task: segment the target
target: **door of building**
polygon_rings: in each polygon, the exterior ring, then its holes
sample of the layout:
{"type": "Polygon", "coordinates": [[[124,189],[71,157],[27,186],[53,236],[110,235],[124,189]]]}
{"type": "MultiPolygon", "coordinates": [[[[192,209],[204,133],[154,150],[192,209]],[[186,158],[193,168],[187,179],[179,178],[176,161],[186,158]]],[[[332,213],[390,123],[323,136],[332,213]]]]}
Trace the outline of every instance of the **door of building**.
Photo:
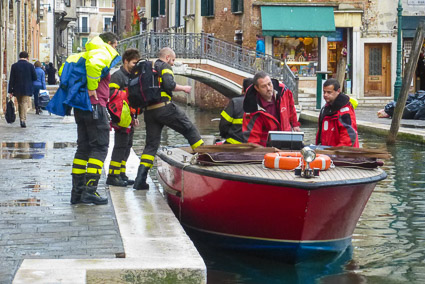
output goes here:
{"type": "Polygon", "coordinates": [[[375,43],[373,44],[365,44],[365,86],[364,88],[366,97],[381,96],[391,97],[391,45],[388,43],[375,43]]]}

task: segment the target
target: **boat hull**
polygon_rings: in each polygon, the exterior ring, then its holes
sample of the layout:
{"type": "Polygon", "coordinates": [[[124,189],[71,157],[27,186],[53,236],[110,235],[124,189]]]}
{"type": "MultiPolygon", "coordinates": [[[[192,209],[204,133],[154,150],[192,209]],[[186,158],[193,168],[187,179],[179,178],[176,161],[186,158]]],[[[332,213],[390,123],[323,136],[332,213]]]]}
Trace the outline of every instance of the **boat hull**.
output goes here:
{"type": "Polygon", "coordinates": [[[168,203],[179,220],[188,230],[204,240],[223,247],[277,256],[283,256],[289,260],[301,261],[313,257],[319,252],[342,252],[351,244],[351,237],[360,216],[377,182],[351,184],[307,189],[298,187],[282,186],[226,179],[185,170],[185,169],[160,160],[158,164],[158,178],[163,186],[168,203]]]}

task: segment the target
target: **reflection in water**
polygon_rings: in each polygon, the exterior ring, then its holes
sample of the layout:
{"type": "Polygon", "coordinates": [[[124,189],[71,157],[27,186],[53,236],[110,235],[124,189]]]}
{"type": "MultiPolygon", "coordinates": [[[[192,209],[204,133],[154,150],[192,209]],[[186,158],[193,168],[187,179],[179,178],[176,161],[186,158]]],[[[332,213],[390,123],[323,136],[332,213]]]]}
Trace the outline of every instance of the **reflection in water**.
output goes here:
{"type": "Polygon", "coordinates": [[[14,200],[6,202],[0,202],[0,207],[25,207],[38,206],[42,206],[42,204],[41,200],[34,197],[33,198],[23,199],[14,200]]]}
{"type": "MultiPolygon", "coordinates": [[[[292,266],[266,259],[260,259],[227,251],[219,251],[197,244],[208,267],[208,283],[384,283],[425,283],[425,151],[423,146],[405,142],[400,142],[386,149],[394,156],[385,162],[383,169],[387,172],[389,178],[378,183],[358,223],[353,235],[353,252],[333,262],[316,262],[299,266],[292,266]]],[[[188,107],[186,112],[195,123],[202,135],[218,134],[218,121],[211,122],[212,118],[219,117],[220,111],[213,112],[205,111],[200,112],[188,107]]],[[[360,146],[371,148],[387,148],[384,138],[360,133],[360,146]]],[[[184,144],[188,142],[180,135],[169,129],[165,128],[162,136],[161,145],[184,144]]],[[[316,124],[303,123],[302,129],[305,133],[305,144],[315,143],[316,124]]],[[[144,143],[144,127],[139,127],[135,134],[136,153],[140,156],[144,143]]],[[[150,175],[154,177],[154,169],[150,175]]]]}
{"type": "Polygon", "coordinates": [[[1,142],[0,155],[1,159],[40,159],[44,158],[46,150],[46,142],[1,142]]]}

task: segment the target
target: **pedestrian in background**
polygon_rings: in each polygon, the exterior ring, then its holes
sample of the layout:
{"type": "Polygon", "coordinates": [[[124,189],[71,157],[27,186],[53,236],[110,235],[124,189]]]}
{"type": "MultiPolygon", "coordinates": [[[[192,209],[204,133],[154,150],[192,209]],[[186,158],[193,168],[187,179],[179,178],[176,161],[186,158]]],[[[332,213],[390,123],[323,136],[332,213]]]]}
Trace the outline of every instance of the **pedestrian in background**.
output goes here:
{"type": "Polygon", "coordinates": [[[42,66],[40,61],[36,61],[34,64],[37,77],[37,80],[33,82],[33,87],[34,103],[36,111],[36,114],[40,114],[42,112],[40,107],[39,104],[39,96],[40,90],[45,90],[46,88],[45,72],[43,71],[42,66]]]}
{"type": "Polygon", "coordinates": [[[264,39],[261,37],[262,36],[257,34],[256,37],[257,42],[256,43],[256,54],[255,67],[257,71],[263,70],[262,64],[263,60],[262,58],[265,54],[265,46],[264,39]]]}
{"type": "Polygon", "coordinates": [[[11,66],[8,91],[10,97],[15,96],[18,101],[18,109],[20,120],[20,126],[24,129],[26,126],[26,119],[27,111],[30,106],[31,102],[31,97],[33,94],[33,83],[37,78],[36,72],[34,66],[28,62],[29,56],[26,51],[22,51],[19,55],[19,61],[15,63],[11,66]]]}
{"type": "Polygon", "coordinates": [[[176,58],[175,52],[170,47],[165,47],[159,51],[158,58],[154,65],[155,69],[159,74],[161,82],[161,98],[160,102],[149,105],[144,109],[144,118],[146,126],[146,143],[141,158],[136,179],[133,188],[137,190],[148,190],[149,186],[146,182],[148,171],[152,168],[155,156],[161,141],[161,133],[164,126],[167,126],[186,137],[193,150],[204,143],[199,132],[195,126],[189,119],[186,114],[171,101],[173,95],[173,91],[182,91],[188,94],[191,92],[191,86],[187,85],[180,85],[175,82],[174,75],[172,67],[176,58]]]}
{"type": "MultiPolygon", "coordinates": [[[[114,139],[114,147],[112,152],[106,184],[117,186],[125,186],[134,184],[134,180],[130,180],[126,175],[126,163],[130,153],[133,143],[134,127],[138,126],[139,122],[135,113],[132,116],[132,121],[129,127],[125,128],[118,126],[118,124],[111,122],[111,125],[115,132],[114,139]]],[[[134,67],[140,58],[139,50],[132,48],[126,50],[122,56],[123,65],[117,71],[112,74],[109,86],[110,88],[110,96],[117,90],[125,91],[129,84],[129,80],[133,78],[131,72],[134,67]]]]}
{"type": "Polygon", "coordinates": [[[56,84],[56,80],[55,73],[56,75],[56,70],[53,66],[53,64],[51,61],[46,68],[47,75],[48,79],[48,85],[54,85],[56,84]]]}

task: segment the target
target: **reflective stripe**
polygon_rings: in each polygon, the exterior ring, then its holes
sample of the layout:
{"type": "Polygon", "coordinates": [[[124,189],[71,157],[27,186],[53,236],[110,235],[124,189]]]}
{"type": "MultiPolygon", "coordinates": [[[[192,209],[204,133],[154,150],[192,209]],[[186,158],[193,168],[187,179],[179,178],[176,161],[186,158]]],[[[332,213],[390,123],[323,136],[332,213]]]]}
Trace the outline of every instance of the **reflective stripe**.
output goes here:
{"type": "Polygon", "coordinates": [[[142,165],[148,168],[152,168],[153,164],[152,164],[141,162],[140,165],[142,165]]]}
{"type": "Polygon", "coordinates": [[[92,168],[88,168],[87,171],[87,173],[92,174],[101,174],[102,172],[102,170],[100,169],[92,168]]]}
{"type": "Polygon", "coordinates": [[[171,74],[174,78],[174,74],[172,70],[168,69],[163,69],[162,72],[161,76],[162,76],[166,73],[171,74]]]}
{"type": "Polygon", "coordinates": [[[92,158],[91,157],[88,161],[89,164],[93,164],[99,166],[101,169],[103,166],[103,162],[97,159],[92,158]]]}
{"type": "Polygon", "coordinates": [[[124,159],[121,163],[121,167],[124,166],[125,168],[126,164],[126,161],[124,159]]]}
{"type": "Polygon", "coordinates": [[[120,89],[120,86],[118,84],[114,83],[110,83],[109,85],[109,89],[110,88],[120,89]]]}
{"type": "Polygon", "coordinates": [[[233,123],[233,118],[230,116],[223,110],[221,113],[221,116],[227,121],[231,123],[233,123]]]}
{"type": "Polygon", "coordinates": [[[243,118],[239,119],[235,119],[233,120],[233,124],[243,124],[243,118]]]}
{"type": "Polygon", "coordinates": [[[274,167],[275,169],[279,169],[280,156],[276,156],[275,160],[274,161],[274,167]]]}
{"type": "Polygon", "coordinates": [[[119,167],[117,168],[121,167],[121,163],[120,162],[112,161],[110,162],[110,166],[119,167]]]}
{"type": "Polygon", "coordinates": [[[203,144],[204,142],[201,138],[199,141],[192,145],[191,144],[192,149],[195,149],[203,144]]]}
{"type": "Polygon", "coordinates": [[[79,159],[74,159],[73,162],[73,164],[85,166],[87,165],[87,161],[79,159]]]}
{"type": "Polygon", "coordinates": [[[86,170],[84,169],[72,168],[72,174],[85,174],[86,172],[86,170]]]}
{"type": "Polygon", "coordinates": [[[227,138],[226,141],[231,144],[240,144],[242,143],[232,138],[227,138]]]}
{"type": "Polygon", "coordinates": [[[171,96],[169,95],[165,92],[161,92],[161,97],[167,97],[171,102],[171,96]]]}
{"type": "Polygon", "coordinates": [[[99,77],[101,76],[94,77],[87,75],[88,78],[96,80],[101,78],[99,77]]]}
{"type": "Polygon", "coordinates": [[[153,162],[155,158],[155,156],[150,155],[146,154],[142,154],[141,159],[145,160],[149,160],[153,162]]]}
{"type": "Polygon", "coordinates": [[[120,171],[121,173],[125,173],[126,172],[126,168],[124,167],[125,168],[121,168],[120,171]]]}
{"type": "Polygon", "coordinates": [[[114,170],[113,173],[114,175],[118,175],[122,172],[119,170],[114,170]]]}

